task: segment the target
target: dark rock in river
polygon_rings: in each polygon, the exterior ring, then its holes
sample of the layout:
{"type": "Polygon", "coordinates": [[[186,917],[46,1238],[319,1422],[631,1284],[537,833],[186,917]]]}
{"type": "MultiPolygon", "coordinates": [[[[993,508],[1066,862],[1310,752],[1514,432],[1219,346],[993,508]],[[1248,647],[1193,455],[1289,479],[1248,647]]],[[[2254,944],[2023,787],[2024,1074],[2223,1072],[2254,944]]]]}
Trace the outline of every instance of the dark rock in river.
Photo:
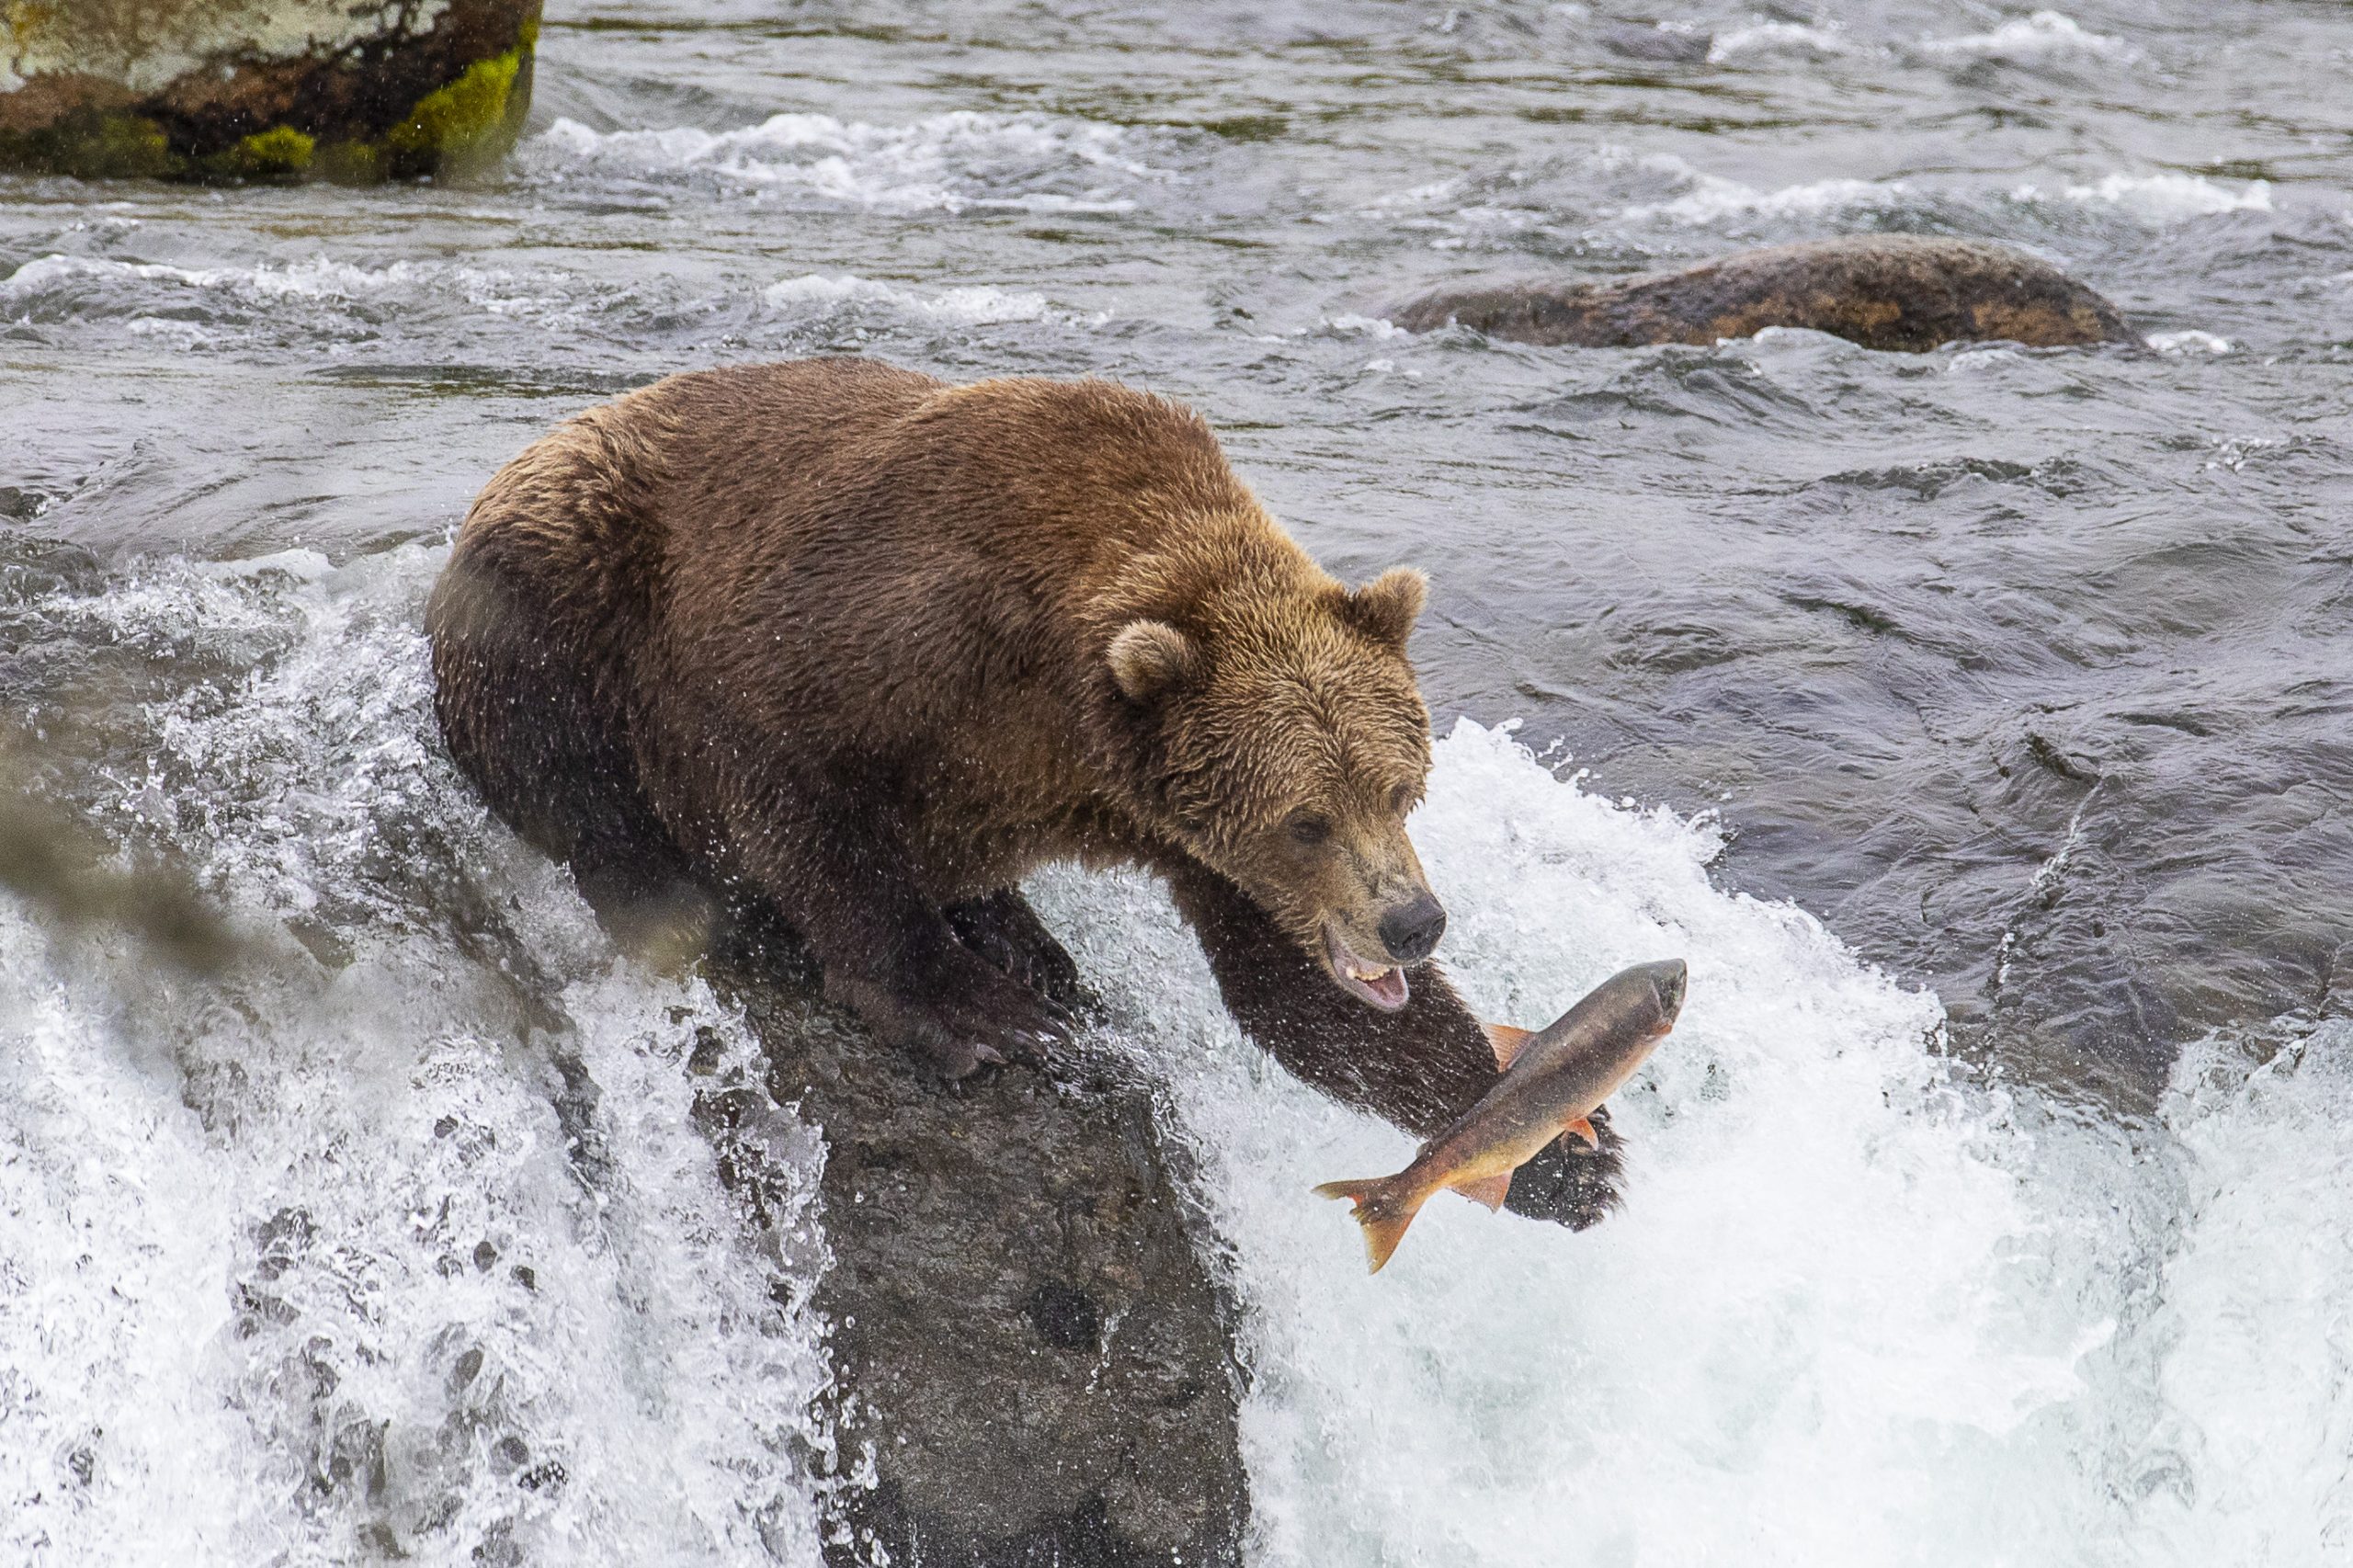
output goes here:
{"type": "Polygon", "coordinates": [[[1873,349],[1918,352],[1956,341],[2012,341],[2038,347],[2139,342],[2119,311],[2105,299],[2030,255],[1988,242],[1901,235],[1862,235],[1753,250],[1682,269],[1595,282],[1503,281],[1446,285],[1386,313],[1397,326],[1420,333],[1457,323],[1495,337],[1549,346],[1627,347],[1676,343],[1704,345],[1779,325],[1827,332],[1873,349]]]}
{"type": "Polygon", "coordinates": [[[540,0],[74,0],[64,5],[0,4],[0,166],[84,176],[221,179],[378,178],[463,175],[493,165],[513,143],[528,107],[540,0]]]}
{"type": "Polygon", "coordinates": [[[760,1123],[792,1104],[826,1136],[822,1221],[832,1260],[813,1300],[827,1320],[837,1390],[829,1402],[846,1471],[870,1443],[876,1485],[832,1484],[835,1530],[829,1562],[870,1563],[879,1544],[899,1568],[1060,1563],[1077,1568],[1238,1563],[1247,1494],[1236,1429],[1240,1376],[1232,1347],[1232,1309],[1194,1249],[1147,1088],[1112,1063],[1067,1059],[1049,1075],[1014,1069],[949,1086],[903,1052],[879,1047],[859,1025],[777,975],[774,944],[757,958],[720,958],[713,973],[743,1004],[770,1055],[767,1086],[739,1085],[710,1096],[712,1128],[732,1181],[758,1203],[760,1123]]]}

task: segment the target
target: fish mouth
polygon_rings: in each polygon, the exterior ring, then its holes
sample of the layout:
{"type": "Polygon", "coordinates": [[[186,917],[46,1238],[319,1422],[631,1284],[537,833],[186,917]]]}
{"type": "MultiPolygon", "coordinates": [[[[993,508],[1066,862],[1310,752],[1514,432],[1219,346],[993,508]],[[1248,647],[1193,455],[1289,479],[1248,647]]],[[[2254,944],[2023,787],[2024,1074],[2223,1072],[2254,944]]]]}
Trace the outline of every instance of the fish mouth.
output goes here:
{"type": "Polygon", "coordinates": [[[1409,998],[1410,989],[1402,967],[1367,962],[1357,955],[1329,920],[1324,926],[1326,967],[1340,988],[1382,1012],[1393,1012],[1403,1007],[1409,998]]]}
{"type": "Polygon", "coordinates": [[[1673,960],[1654,965],[1654,984],[1663,1020],[1670,1026],[1677,1020],[1685,997],[1688,981],[1688,969],[1683,960],[1673,960]]]}

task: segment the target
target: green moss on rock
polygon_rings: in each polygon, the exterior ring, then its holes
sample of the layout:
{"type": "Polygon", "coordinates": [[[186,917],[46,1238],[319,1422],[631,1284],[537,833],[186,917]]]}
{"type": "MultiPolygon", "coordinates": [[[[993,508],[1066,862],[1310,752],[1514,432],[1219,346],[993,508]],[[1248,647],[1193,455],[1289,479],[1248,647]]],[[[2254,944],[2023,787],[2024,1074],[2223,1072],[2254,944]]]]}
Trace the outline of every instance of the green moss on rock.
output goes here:
{"type": "Polygon", "coordinates": [[[315,149],[315,138],[293,127],[281,126],[244,137],[232,150],[214,160],[222,173],[254,178],[290,178],[301,176],[311,167],[315,149]]]}
{"type": "MultiPolygon", "coordinates": [[[[464,179],[493,171],[520,132],[529,105],[539,0],[448,0],[449,8],[426,33],[413,33],[405,6],[397,17],[372,21],[375,6],[351,12],[361,34],[383,26],[382,54],[313,42],[312,53],[281,56],[236,45],[233,28],[188,45],[192,64],[160,87],[94,45],[44,60],[0,95],[0,165],[82,176],[286,181],[323,178],[348,184],[421,176],[464,179]],[[400,114],[396,108],[409,94],[440,81],[400,114]],[[503,39],[514,41],[499,53],[468,59],[503,39]]],[[[282,0],[228,7],[237,27],[258,26],[282,0]]],[[[137,14],[143,0],[119,0],[126,15],[137,14]]]]}
{"type": "Polygon", "coordinates": [[[386,165],[382,149],[373,142],[348,141],[324,144],[316,149],[311,169],[312,174],[331,182],[347,185],[380,184],[386,176],[386,165]]]}
{"type": "Polygon", "coordinates": [[[165,176],[176,172],[179,165],[162,125],[152,119],[127,114],[82,112],[35,131],[0,135],[0,165],[48,170],[85,178],[165,176]]]}
{"type": "Polygon", "coordinates": [[[131,116],[111,116],[105,118],[82,150],[89,173],[101,176],[137,176],[160,175],[170,171],[173,158],[165,127],[153,119],[131,116]]]}
{"type": "Polygon", "coordinates": [[[404,120],[385,135],[393,173],[471,171],[503,153],[509,141],[509,102],[525,57],[524,45],[472,65],[459,79],[420,99],[404,120]]]}

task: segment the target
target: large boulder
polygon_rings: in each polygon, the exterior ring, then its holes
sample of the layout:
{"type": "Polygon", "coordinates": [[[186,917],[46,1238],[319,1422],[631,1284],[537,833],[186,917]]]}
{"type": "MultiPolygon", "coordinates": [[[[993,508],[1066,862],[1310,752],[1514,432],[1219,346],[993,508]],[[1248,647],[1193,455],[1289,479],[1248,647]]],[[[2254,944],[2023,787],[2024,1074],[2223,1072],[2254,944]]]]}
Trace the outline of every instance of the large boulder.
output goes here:
{"type": "Polygon", "coordinates": [[[823,1130],[823,1242],[830,1259],[813,1301],[827,1321],[835,1386],[827,1403],[839,1449],[833,1475],[818,1477],[830,1502],[827,1560],[841,1568],[886,1561],[902,1568],[1125,1567],[1238,1564],[1247,1514],[1232,1306],[1202,1261],[1148,1087],[1113,1061],[1074,1051],[1047,1074],[1015,1068],[948,1085],[908,1053],[879,1045],[855,1018],[815,999],[813,975],[787,936],[722,942],[710,972],[741,1004],[769,1054],[768,1082],[716,1085],[702,1104],[728,1177],[759,1211],[764,1170],[788,1165],[803,1121],[823,1130]]]}
{"type": "Polygon", "coordinates": [[[215,179],[326,177],[346,180],[466,175],[492,166],[511,146],[526,113],[541,0],[0,0],[0,166],[82,176],[215,179]]]}
{"type": "Polygon", "coordinates": [[[2012,341],[2038,347],[2139,342],[2119,310],[2104,298],[2033,256],[1985,241],[1873,233],[1741,252],[1686,268],[1598,281],[1504,280],[1444,285],[1386,312],[1395,325],[1420,333],[1457,323],[1495,337],[1548,346],[1628,347],[1674,343],[1705,345],[1776,326],[1808,328],[1836,335],[1873,349],[1918,352],[1956,341],[2012,341]]]}

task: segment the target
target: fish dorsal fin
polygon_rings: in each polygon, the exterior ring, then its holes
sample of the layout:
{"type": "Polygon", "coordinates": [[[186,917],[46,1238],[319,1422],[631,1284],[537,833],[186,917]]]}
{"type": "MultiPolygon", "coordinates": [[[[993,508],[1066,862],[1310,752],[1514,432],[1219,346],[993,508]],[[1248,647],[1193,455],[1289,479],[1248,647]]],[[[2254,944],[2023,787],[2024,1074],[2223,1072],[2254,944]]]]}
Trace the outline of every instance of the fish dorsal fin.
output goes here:
{"type": "Polygon", "coordinates": [[[1563,1124],[1564,1133],[1581,1140],[1591,1149],[1597,1152],[1599,1147],[1597,1133],[1588,1119],[1584,1116],[1563,1124]]]}
{"type": "Polygon", "coordinates": [[[1496,1059],[1499,1071],[1508,1069],[1519,1051],[1537,1032],[1506,1024],[1483,1022],[1482,1026],[1488,1038],[1496,1059]]]}
{"type": "Polygon", "coordinates": [[[1513,1173],[1507,1172],[1489,1177],[1465,1179],[1450,1184],[1451,1189],[1493,1210],[1498,1210],[1506,1199],[1513,1173]]]}

